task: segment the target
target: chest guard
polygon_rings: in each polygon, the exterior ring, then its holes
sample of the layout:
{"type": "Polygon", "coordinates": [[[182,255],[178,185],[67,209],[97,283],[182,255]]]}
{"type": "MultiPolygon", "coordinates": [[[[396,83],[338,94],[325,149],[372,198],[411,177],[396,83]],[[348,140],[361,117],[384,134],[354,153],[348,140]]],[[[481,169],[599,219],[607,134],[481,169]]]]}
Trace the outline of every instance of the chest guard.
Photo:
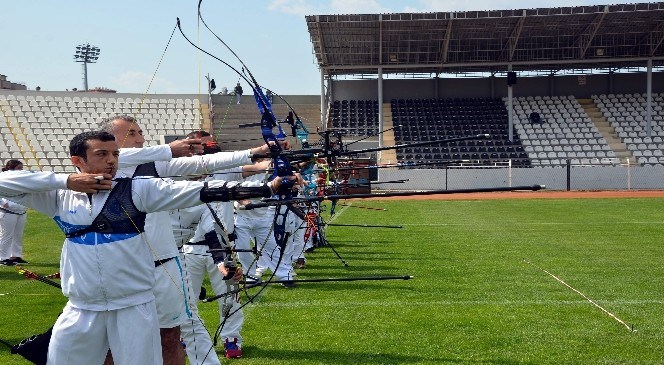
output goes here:
{"type": "Polygon", "coordinates": [[[134,233],[140,233],[144,232],[146,213],[139,210],[134,204],[132,198],[132,179],[118,179],[115,186],[110,192],[108,197],[101,211],[89,226],[74,232],[66,234],[67,238],[77,237],[91,232],[105,234],[134,233]]]}
{"type": "Polygon", "coordinates": [[[134,173],[132,177],[144,176],[155,177],[160,177],[156,169],[155,163],[154,162],[151,162],[147,163],[141,164],[137,166],[134,173]]]}

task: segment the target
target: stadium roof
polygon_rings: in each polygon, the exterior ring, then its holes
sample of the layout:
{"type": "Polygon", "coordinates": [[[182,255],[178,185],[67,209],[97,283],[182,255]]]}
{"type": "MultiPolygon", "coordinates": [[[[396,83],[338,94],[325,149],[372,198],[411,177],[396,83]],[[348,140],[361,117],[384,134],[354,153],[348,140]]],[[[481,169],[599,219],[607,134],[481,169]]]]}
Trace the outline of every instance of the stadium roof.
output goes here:
{"type": "Polygon", "coordinates": [[[487,11],[337,15],[319,15],[305,16],[318,65],[328,75],[349,75],[376,74],[381,66],[384,73],[414,73],[423,74],[485,72],[505,72],[510,63],[515,71],[555,71],[567,69],[580,69],[644,67],[647,59],[652,59],[655,66],[664,66],[664,2],[487,11]]]}

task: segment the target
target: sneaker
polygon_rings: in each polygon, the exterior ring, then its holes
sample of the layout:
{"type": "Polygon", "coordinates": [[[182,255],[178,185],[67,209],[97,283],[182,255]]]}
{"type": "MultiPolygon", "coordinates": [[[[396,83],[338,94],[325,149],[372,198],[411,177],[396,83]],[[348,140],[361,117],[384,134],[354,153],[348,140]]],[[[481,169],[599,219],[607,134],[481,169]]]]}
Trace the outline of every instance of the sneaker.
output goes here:
{"type": "Polygon", "coordinates": [[[0,265],[9,266],[15,266],[16,264],[17,263],[9,259],[5,259],[0,261],[0,265]]]}
{"type": "Polygon", "coordinates": [[[10,259],[16,263],[25,264],[26,264],[30,263],[24,260],[20,257],[16,257],[18,258],[10,259]]]}
{"type": "Polygon", "coordinates": [[[261,278],[264,274],[266,270],[265,268],[259,267],[258,267],[253,275],[249,274],[249,275],[257,278],[261,278]]]}
{"type": "Polygon", "coordinates": [[[249,275],[244,276],[244,280],[245,284],[250,285],[255,284],[261,281],[262,280],[258,277],[254,277],[249,275]]]}
{"type": "Polygon", "coordinates": [[[304,269],[306,266],[306,262],[304,258],[298,258],[295,263],[295,268],[298,269],[304,269]]]}
{"type": "Polygon", "coordinates": [[[224,345],[225,353],[225,357],[228,358],[241,358],[242,356],[242,351],[241,347],[237,344],[237,338],[234,338],[232,342],[229,342],[229,339],[226,339],[224,345]]]}
{"type": "Polygon", "coordinates": [[[296,283],[294,281],[290,280],[282,282],[282,285],[284,288],[291,289],[296,287],[296,283]]]}

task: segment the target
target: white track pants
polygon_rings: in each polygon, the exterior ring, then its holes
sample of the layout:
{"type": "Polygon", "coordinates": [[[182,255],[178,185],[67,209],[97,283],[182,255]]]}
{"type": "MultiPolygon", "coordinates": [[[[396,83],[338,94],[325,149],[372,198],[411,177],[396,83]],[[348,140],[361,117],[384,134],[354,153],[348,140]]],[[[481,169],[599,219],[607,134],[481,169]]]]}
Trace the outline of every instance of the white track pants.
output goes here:
{"type": "MultiPolygon", "coordinates": [[[[184,245],[182,249],[184,256],[185,278],[192,315],[192,319],[181,327],[182,338],[185,343],[188,357],[191,364],[219,364],[219,360],[213,347],[211,337],[198,314],[197,304],[201,286],[206,274],[210,276],[210,281],[215,295],[227,293],[228,287],[207,251],[208,247],[203,245],[184,245]]],[[[220,321],[224,320],[224,313],[227,308],[229,313],[233,313],[225,322],[220,335],[220,343],[224,343],[226,339],[238,339],[237,343],[241,346],[242,340],[240,333],[244,318],[238,299],[239,295],[230,296],[217,300],[220,316],[220,321]]]]}
{"type": "Polygon", "coordinates": [[[236,217],[235,232],[237,236],[236,248],[242,248],[249,247],[249,241],[254,238],[256,239],[257,249],[261,254],[258,260],[252,257],[252,261],[248,261],[246,256],[239,256],[244,270],[247,274],[252,276],[256,274],[257,266],[270,269],[278,280],[288,280],[293,279],[293,272],[290,260],[285,253],[283,258],[279,263],[279,258],[281,254],[281,250],[276,244],[272,227],[273,216],[257,219],[244,217],[238,214],[236,217]]]}
{"type": "Polygon", "coordinates": [[[115,365],[163,365],[158,321],[155,301],[147,303],[111,311],[92,311],[75,308],[67,304],[55,324],[49,346],[47,365],[79,365],[102,364],[110,347],[115,365]]]}
{"type": "Polygon", "coordinates": [[[306,228],[306,222],[300,218],[296,214],[290,213],[288,217],[288,229],[291,233],[289,238],[290,242],[287,246],[288,250],[287,251],[290,258],[290,262],[294,262],[300,258],[304,258],[305,243],[304,236],[306,228]]]}
{"type": "Polygon", "coordinates": [[[24,230],[26,223],[27,214],[20,215],[2,212],[0,212],[0,261],[12,257],[23,257],[23,247],[22,243],[24,230]]]}

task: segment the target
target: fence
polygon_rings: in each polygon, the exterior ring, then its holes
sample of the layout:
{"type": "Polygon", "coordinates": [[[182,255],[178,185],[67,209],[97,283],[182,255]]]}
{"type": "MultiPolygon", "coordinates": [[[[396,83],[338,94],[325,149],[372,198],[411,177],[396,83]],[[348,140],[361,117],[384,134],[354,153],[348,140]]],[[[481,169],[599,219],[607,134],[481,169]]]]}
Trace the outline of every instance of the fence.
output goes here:
{"type": "Polygon", "coordinates": [[[387,183],[374,186],[374,190],[452,190],[459,189],[532,185],[537,184],[546,185],[547,190],[664,190],[664,166],[660,165],[647,166],[633,165],[615,165],[595,164],[574,165],[569,164],[565,166],[553,167],[516,168],[509,166],[475,167],[452,167],[437,169],[382,169],[378,171],[378,181],[388,181],[409,180],[403,183],[387,183]]]}

